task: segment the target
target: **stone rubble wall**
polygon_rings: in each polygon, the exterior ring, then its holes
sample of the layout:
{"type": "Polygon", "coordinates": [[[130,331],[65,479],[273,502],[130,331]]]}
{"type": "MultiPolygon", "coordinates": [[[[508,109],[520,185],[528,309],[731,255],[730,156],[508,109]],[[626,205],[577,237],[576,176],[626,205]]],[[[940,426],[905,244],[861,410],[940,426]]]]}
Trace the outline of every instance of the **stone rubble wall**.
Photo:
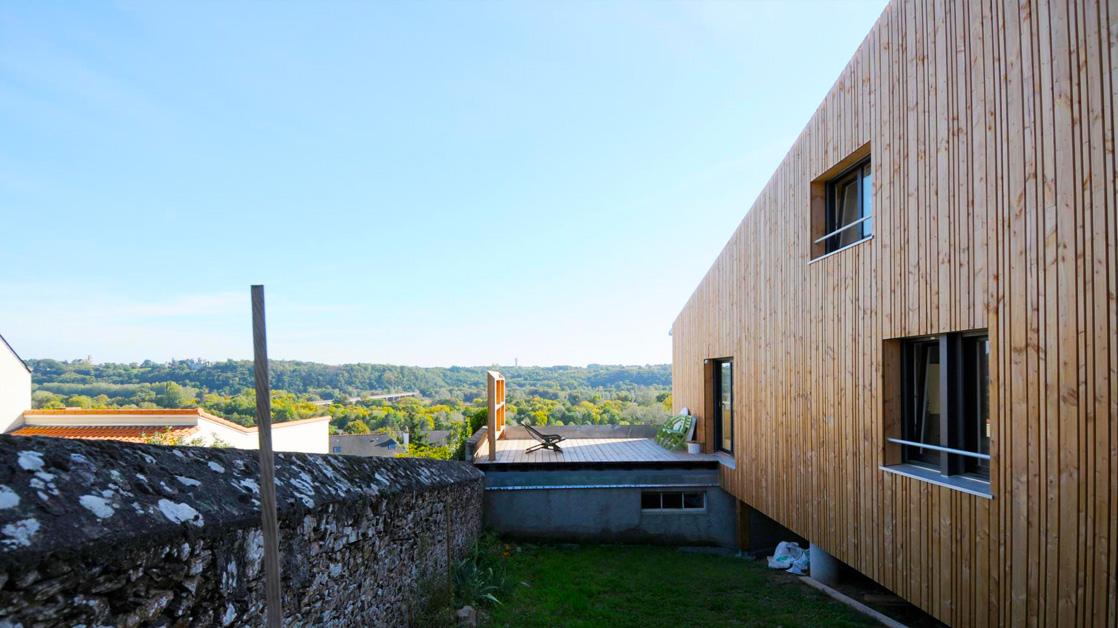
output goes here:
{"type": "MultiPolygon", "coordinates": [[[[259,626],[263,620],[263,538],[260,526],[258,457],[255,451],[0,436],[0,627],[66,625],[259,626]]],[[[426,460],[276,453],[276,468],[285,625],[384,626],[415,625],[429,604],[448,598],[450,568],[475,542],[482,527],[483,475],[469,464],[426,460]]]]}

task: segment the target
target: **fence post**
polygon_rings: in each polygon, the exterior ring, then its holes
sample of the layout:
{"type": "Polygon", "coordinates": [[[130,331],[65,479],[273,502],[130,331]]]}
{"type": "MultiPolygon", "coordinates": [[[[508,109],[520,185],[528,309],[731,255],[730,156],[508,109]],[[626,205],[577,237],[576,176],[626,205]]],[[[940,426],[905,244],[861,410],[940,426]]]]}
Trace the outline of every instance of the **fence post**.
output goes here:
{"type": "Polygon", "coordinates": [[[266,625],[270,628],[280,628],[282,621],[282,601],[281,597],[276,494],[274,476],[274,457],[272,449],[270,395],[265,318],[264,289],[262,285],[252,285],[251,290],[256,416],[259,450],[262,530],[264,546],[265,595],[266,625]]]}

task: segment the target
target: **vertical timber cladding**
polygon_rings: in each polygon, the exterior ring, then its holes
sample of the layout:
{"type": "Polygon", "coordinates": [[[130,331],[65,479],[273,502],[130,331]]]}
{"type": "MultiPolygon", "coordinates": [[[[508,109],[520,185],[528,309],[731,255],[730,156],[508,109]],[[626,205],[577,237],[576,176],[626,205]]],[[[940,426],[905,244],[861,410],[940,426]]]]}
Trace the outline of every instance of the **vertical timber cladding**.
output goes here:
{"type": "Polygon", "coordinates": [[[1060,625],[1118,625],[1115,572],[1118,567],[1118,287],[1118,176],[1114,152],[1118,79],[1118,4],[1112,0],[997,2],[891,2],[683,309],[673,326],[673,386],[675,407],[704,410],[704,358],[735,358],[736,469],[723,468],[726,490],[952,625],[1016,625],[1031,620],[1060,625]],[[884,454],[883,369],[885,339],[987,327],[991,346],[992,500],[881,471],[884,454]],[[868,142],[874,171],[874,239],[809,264],[811,182],[868,142]]]}

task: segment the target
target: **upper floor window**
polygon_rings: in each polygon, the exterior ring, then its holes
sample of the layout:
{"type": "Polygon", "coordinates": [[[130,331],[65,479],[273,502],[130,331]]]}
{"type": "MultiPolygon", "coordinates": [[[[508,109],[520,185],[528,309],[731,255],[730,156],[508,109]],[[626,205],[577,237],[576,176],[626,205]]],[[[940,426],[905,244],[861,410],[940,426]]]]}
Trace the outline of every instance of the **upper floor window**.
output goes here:
{"type": "MultiPolygon", "coordinates": [[[[948,334],[904,341],[900,348],[900,382],[899,395],[901,434],[888,437],[891,444],[900,446],[900,461],[923,469],[933,478],[962,478],[964,488],[975,489],[967,480],[988,483],[990,454],[989,373],[989,338],[985,332],[948,334]]],[[[989,493],[988,484],[977,491],[989,493]]]]}
{"type": "Polygon", "coordinates": [[[823,245],[824,253],[830,253],[867,238],[873,234],[873,213],[872,172],[870,160],[864,159],[826,183],[825,233],[814,242],[823,245]]]}
{"type": "Polygon", "coordinates": [[[873,173],[870,144],[866,143],[818,174],[809,184],[810,215],[809,259],[816,260],[871,238],[874,231],[873,173]]]}

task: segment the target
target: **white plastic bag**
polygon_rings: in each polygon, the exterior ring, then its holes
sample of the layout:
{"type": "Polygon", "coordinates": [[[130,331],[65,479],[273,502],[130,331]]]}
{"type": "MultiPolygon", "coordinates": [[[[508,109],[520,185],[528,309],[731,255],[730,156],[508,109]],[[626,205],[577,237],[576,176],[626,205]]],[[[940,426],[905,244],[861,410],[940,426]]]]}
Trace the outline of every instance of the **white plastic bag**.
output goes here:
{"type": "Polygon", "coordinates": [[[796,543],[792,542],[780,542],[776,548],[774,555],[768,558],[768,567],[775,569],[781,569],[796,574],[803,575],[807,573],[809,569],[809,554],[796,543]]]}
{"type": "Polygon", "coordinates": [[[809,573],[810,561],[810,555],[808,551],[801,550],[800,556],[794,560],[792,564],[786,571],[798,575],[806,575],[809,573]]]}

